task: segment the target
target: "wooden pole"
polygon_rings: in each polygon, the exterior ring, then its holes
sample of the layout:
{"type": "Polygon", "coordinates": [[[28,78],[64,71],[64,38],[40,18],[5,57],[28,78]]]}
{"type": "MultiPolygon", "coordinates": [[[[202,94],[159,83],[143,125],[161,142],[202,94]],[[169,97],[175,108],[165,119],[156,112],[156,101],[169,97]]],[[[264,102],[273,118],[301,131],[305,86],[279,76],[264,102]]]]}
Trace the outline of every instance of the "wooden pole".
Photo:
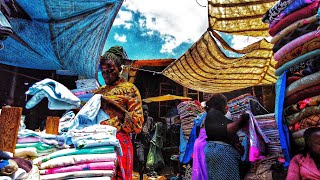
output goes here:
{"type": "Polygon", "coordinates": [[[58,135],[59,133],[59,123],[60,117],[48,116],[46,120],[46,129],[45,129],[47,134],[51,134],[58,135]]]}

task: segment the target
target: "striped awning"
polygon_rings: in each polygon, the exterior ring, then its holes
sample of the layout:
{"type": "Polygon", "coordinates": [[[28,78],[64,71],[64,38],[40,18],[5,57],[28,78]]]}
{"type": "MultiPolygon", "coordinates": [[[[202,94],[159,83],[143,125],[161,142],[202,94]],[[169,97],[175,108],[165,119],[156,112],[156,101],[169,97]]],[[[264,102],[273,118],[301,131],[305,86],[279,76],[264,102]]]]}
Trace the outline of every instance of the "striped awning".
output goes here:
{"type": "Polygon", "coordinates": [[[208,0],[208,7],[209,29],[232,34],[251,36],[259,36],[268,37],[268,24],[262,23],[262,16],[279,0],[208,0]]]}
{"type": "Polygon", "coordinates": [[[276,82],[275,69],[274,70],[275,61],[273,60],[272,49],[272,44],[263,39],[241,50],[236,50],[231,47],[216,32],[207,31],[189,50],[178,59],[169,65],[162,73],[169,78],[182,85],[191,89],[209,93],[227,92],[252,86],[259,85],[272,84],[276,82]],[[218,45],[218,41],[223,48],[233,52],[242,54],[243,56],[239,58],[229,57],[222,51],[218,45]]]}

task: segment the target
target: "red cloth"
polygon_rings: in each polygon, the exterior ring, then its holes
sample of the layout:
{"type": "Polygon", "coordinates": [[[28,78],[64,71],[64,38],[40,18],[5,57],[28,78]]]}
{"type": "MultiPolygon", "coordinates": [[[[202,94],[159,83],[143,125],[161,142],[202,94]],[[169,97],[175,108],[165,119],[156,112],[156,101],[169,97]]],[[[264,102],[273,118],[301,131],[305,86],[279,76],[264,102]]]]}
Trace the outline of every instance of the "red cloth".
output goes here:
{"type": "Polygon", "coordinates": [[[290,76],[292,77],[288,77],[287,80],[287,86],[288,86],[294,82],[302,78],[302,76],[290,76]]]}
{"type": "Polygon", "coordinates": [[[285,107],[287,107],[300,101],[314,96],[319,95],[320,89],[320,84],[313,86],[303,90],[297,92],[285,98],[285,107]]]}
{"type": "Polygon", "coordinates": [[[319,4],[320,0],[317,0],[307,6],[296,11],[290,14],[284,18],[280,21],[268,31],[271,36],[274,36],[279,32],[291,24],[297,21],[302,19],[307,18],[316,14],[319,7],[319,4]]]}
{"type": "Polygon", "coordinates": [[[123,156],[118,155],[118,164],[116,168],[116,174],[113,178],[113,180],[132,180],[133,164],[133,147],[130,135],[127,133],[123,131],[118,131],[116,137],[119,140],[120,144],[123,154],[123,156]]]}
{"type": "Polygon", "coordinates": [[[305,158],[302,154],[297,154],[299,155],[294,156],[290,163],[289,170],[288,168],[288,173],[286,179],[289,180],[295,180],[320,179],[320,172],[317,167],[314,161],[310,156],[308,153],[305,158]]]}

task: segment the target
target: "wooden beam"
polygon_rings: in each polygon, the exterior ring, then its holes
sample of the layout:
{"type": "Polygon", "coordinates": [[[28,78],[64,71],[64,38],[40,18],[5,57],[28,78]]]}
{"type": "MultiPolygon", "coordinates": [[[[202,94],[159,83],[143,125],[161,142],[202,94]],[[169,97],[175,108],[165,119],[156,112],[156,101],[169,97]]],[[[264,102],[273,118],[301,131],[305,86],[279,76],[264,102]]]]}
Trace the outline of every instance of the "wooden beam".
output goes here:
{"type": "Polygon", "coordinates": [[[51,134],[58,135],[59,133],[59,125],[60,117],[50,116],[48,116],[46,120],[46,128],[45,130],[47,134],[51,134]]]}

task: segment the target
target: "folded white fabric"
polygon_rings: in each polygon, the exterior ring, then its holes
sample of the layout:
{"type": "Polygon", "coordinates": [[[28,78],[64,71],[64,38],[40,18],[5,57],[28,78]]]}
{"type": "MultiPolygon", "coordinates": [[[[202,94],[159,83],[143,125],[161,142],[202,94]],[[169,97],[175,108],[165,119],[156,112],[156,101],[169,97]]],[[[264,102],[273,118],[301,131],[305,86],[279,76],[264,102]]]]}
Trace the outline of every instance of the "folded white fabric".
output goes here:
{"type": "Polygon", "coordinates": [[[61,180],[73,178],[80,178],[85,177],[83,178],[96,177],[100,177],[107,176],[111,177],[113,175],[114,171],[112,170],[91,170],[87,171],[79,171],[73,172],[61,173],[45,175],[41,175],[40,178],[42,180],[61,180]]]}

